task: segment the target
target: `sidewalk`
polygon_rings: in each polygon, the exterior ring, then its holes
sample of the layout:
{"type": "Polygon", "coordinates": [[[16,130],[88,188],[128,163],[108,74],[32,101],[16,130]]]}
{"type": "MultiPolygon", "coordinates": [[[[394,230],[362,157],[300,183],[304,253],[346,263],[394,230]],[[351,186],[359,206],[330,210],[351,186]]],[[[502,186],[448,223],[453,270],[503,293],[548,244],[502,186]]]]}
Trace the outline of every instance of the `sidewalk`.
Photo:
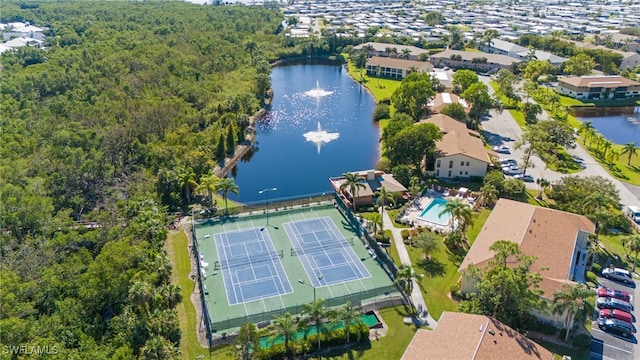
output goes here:
{"type": "MultiPolygon", "coordinates": [[[[437,321],[432,317],[428,310],[418,283],[414,278],[413,281],[413,290],[411,296],[412,301],[419,314],[419,320],[423,326],[427,326],[433,329],[437,325],[437,321]]],[[[385,229],[391,230],[393,237],[395,246],[398,252],[402,265],[412,266],[411,261],[401,236],[401,229],[395,227],[393,222],[385,210],[383,218],[383,224],[385,229]]]]}

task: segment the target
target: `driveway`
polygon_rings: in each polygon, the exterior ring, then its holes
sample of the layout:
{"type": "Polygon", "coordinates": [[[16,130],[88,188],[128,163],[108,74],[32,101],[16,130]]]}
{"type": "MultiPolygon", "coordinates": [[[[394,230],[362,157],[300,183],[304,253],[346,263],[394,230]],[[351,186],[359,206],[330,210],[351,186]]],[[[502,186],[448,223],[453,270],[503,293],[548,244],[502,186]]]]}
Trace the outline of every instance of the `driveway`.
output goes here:
{"type": "MultiPolygon", "coordinates": [[[[511,154],[501,154],[500,158],[513,158],[522,163],[523,150],[517,150],[513,149],[514,143],[522,137],[522,130],[511,115],[507,109],[500,113],[491,109],[491,117],[480,124],[487,137],[487,140],[491,146],[500,145],[507,145],[511,150],[511,154]]],[[[610,175],[586,150],[582,148],[581,143],[578,143],[575,149],[571,149],[567,150],[569,154],[583,160],[584,168],[583,170],[572,175],[591,176],[601,176],[610,180],[616,187],[618,191],[623,205],[633,205],[640,204],[640,188],[621,182],[610,175]]],[[[543,177],[552,182],[557,182],[567,175],[548,169],[542,160],[537,156],[533,154],[532,161],[534,167],[527,169],[526,173],[531,175],[536,179],[543,177]]],[[[491,93],[493,93],[492,89],[489,85],[490,78],[485,76],[479,76],[480,80],[488,86],[491,93]]],[[[536,189],[539,187],[534,183],[526,183],[528,188],[536,189]]],[[[545,112],[541,117],[548,117],[545,112]]]]}
{"type": "Polygon", "coordinates": [[[640,336],[638,333],[638,326],[637,322],[638,316],[636,312],[640,303],[636,296],[635,291],[640,282],[635,281],[635,286],[629,286],[600,277],[599,279],[600,285],[629,292],[632,296],[631,301],[634,307],[633,316],[634,314],[634,328],[635,332],[629,339],[600,330],[597,324],[597,314],[595,314],[591,332],[592,336],[592,342],[590,348],[589,360],[631,360],[636,359],[635,354],[640,355],[640,350],[638,347],[638,339],[640,336]]]}

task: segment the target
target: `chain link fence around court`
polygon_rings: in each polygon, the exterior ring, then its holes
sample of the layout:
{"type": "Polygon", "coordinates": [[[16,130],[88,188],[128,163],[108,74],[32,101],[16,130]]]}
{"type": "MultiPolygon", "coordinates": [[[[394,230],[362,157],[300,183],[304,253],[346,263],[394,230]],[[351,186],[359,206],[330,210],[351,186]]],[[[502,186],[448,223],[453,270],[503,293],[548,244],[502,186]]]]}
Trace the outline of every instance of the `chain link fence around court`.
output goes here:
{"type": "MultiPolygon", "coordinates": [[[[279,213],[317,206],[334,206],[350,224],[361,242],[375,253],[377,261],[393,281],[398,271],[398,268],[385,250],[369,233],[364,227],[361,221],[355,216],[338,195],[333,193],[318,193],[296,198],[270,200],[268,206],[270,213],[279,213]]],[[[251,322],[265,327],[275,316],[280,316],[287,312],[294,314],[302,312],[303,303],[274,310],[255,313],[241,317],[229,318],[223,321],[213,322],[210,316],[206,296],[206,289],[204,285],[195,230],[195,226],[192,225],[193,255],[196,260],[197,268],[196,276],[203,310],[202,321],[205,326],[210,344],[220,337],[219,329],[229,329],[239,327],[244,323],[251,322]]],[[[395,286],[384,286],[348,294],[343,294],[325,300],[327,306],[333,307],[342,305],[348,301],[355,305],[362,306],[369,310],[387,306],[403,304],[405,300],[395,286]]],[[[267,204],[263,202],[258,202],[229,209],[229,215],[240,217],[266,217],[267,204]]],[[[207,216],[203,214],[194,214],[194,220],[198,223],[214,224],[223,221],[221,214],[225,211],[221,209],[218,216],[207,216]]],[[[214,265],[219,269],[222,264],[218,263],[214,265]]],[[[353,244],[352,239],[347,239],[348,243],[353,244]]],[[[292,252],[292,256],[299,255],[292,252]]],[[[276,256],[282,257],[283,253],[276,256]]]]}

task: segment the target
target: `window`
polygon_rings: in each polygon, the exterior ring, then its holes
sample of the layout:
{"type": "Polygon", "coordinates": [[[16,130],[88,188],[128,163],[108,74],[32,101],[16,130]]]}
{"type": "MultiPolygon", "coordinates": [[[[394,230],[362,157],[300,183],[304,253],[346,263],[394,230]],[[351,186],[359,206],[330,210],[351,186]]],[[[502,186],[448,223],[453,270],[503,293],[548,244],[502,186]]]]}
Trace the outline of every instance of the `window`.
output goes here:
{"type": "Polygon", "coordinates": [[[463,171],[460,171],[460,175],[464,174],[463,173],[463,171]]]}
{"type": "Polygon", "coordinates": [[[460,166],[464,166],[464,161],[461,161],[461,162],[460,166]]]}
{"type": "Polygon", "coordinates": [[[449,161],[449,168],[452,168],[453,166],[453,161],[451,161],[453,160],[449,161]]]}
{"type": "Polygon", "coordinates": [[[450,169],[448,172],[448,177],[451,177],[452,173],[452,172],[450,169]]]}
{"type": "Polygon", "coordinates": [[[436,172],[436,177],[439,177],[440,174],[438,169],[436,172]]]}
{"type": "Polygon", "coordinates": [[[466,163],[466,166],[470,166],[470,162],[468,160],[466,163]]]}
{"type": "Polygon", "coordinates": [[[441,165],[441,160],[437,160],[436,165],[436,166],[438,169],[441,165]]]}
{"type": "Polygon", "coordinates": [[[468,171],[465,171],[464,174],[467,175],[468,175],[468,171]]]}

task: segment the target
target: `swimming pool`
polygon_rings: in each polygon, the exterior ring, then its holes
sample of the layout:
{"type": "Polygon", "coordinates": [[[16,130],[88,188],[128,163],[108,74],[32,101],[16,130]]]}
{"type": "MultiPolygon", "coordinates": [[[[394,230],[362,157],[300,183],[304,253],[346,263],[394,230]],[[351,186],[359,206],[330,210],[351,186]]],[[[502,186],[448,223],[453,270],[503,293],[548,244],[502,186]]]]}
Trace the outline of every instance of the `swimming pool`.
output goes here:
{"type": "Polygon", "coordinates": [[[439,214],[444,210],[447,200],[440,198],[434,198],[428,205],[420,214],[417,219],[419,219],[439,225],[444,226],[448,226],[452,215],[448,212],[441,215],[439,214]]]}

